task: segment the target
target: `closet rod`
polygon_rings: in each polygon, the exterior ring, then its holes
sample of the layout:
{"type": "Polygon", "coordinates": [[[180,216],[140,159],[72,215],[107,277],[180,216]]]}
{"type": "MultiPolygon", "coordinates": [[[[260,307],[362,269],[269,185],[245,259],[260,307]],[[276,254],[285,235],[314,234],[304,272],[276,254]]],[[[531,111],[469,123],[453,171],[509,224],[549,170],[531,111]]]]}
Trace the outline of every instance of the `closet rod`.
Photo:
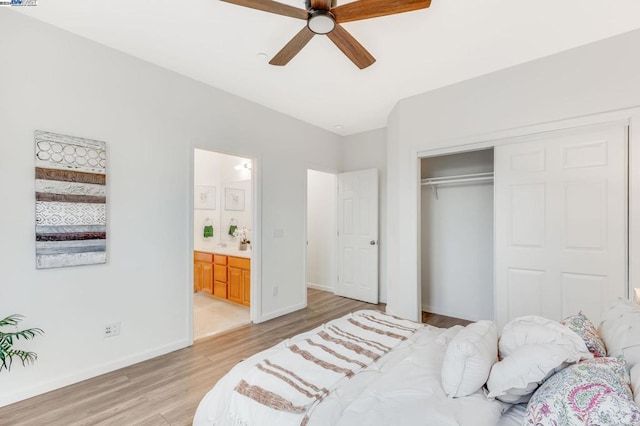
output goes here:
{"type": "Polygon", "coordinates": [[[493,172],[488,172],[486,173],[481,173],[462,175],[450,176],[446,177],[430,178],[422,179],[421,182],[422,185],[439,185],[457,183],[465,182],[484,181],[488,181],[493,180],[493,172]]]}
{"type": "Polygon", "coordinates": [[[488,172],[486,173],[479,173],[444,177],[434,178],[427,178],[421,180],[421,185],[427,186],[431,186],[434,193],[435,198],[438,199],[438,186],[443,185],[461,183],[472,182],[493,181],[494,177],[493,172],[488,172]]]}

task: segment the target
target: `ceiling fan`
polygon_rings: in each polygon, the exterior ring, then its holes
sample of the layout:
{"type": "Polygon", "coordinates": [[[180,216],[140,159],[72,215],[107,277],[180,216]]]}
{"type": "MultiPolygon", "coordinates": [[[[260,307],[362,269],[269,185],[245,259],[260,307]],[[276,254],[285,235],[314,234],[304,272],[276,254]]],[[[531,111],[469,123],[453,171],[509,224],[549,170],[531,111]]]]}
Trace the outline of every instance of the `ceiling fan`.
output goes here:
{"type": "Polygon", "coordinates": [[[220,0],[230,3],[263,11],[300,19],[307,21],[307,25],[296,35],[271,59],[270,64],[280,66],[286,65],[316,34],[325,35],[357,66],[362,70],[375,62],[375,58],[349,33],[339,24],[343,23],[428,8],[432,0],[359,0],[336,7],[336,0],[305,0],[306,10],[270,0],[220,0]]]}

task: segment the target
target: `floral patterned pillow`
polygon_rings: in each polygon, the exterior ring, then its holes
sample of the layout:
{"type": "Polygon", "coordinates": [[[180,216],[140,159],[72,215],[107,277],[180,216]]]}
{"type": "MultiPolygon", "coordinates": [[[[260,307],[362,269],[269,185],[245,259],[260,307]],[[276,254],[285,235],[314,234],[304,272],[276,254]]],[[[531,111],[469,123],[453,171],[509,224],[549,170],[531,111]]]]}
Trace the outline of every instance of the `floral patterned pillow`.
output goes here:
{"type": "Polygon", "coordinates": [[[589,351],[596,357],[603,357],[607,356],[606,348],[603,340],[599,335],[597,330],[593,323],[580,311],[577,315],[571,316],[563,320],[561,323],[579,335],[584,341],[589,351]]]}
{"type": "Polygon", "coordinates": [[[623,358],[614,358],[600,357],[578,363],[564,369],[552,376],[534,393],[527,407],[524,425],[547,426],[582,426],[587,425],[610,426],[637,425],[640,420],[640,407],[634,403],[629,385],[629,378],[623,358]]]}

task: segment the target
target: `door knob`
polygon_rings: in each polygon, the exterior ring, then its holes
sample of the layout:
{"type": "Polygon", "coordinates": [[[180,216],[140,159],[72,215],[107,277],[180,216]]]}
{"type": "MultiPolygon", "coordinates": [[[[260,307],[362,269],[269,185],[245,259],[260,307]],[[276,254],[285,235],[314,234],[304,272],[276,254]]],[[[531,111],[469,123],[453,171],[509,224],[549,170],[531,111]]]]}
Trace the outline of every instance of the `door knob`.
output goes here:
{"type": "Polygon", "coordinates": [[[376,245],[376,241],[375,240],[371,240],[370,243],[371,246],[376,245]]]}

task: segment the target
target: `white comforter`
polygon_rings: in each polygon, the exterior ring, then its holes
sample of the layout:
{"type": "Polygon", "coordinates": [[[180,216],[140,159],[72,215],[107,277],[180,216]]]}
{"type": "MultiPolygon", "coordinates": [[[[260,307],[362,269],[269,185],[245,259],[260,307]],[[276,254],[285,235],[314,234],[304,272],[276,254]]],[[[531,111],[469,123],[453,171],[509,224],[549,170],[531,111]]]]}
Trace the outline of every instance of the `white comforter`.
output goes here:
{"type": "MultiPolygon", "coordinates": [[[[388,353],[350,378],[343,378],[332,389],[330,394],[314,407],[308,419],[307,426],[346,425],[362,425],[491,426],[496,425],[507,406],[497,401],[489,400],[480,392],[469,397],[452,399],[446,396],[441,385],[441,366],[447,343],[461,328],[441,329],[429,326],[419,326],[418,330],[388,353]]],[[[257,406],[255,401],[240,396],[233,390],[242,380],[253,375],[257,364],[267,359],[277,359],[287,348],[313,337],[333,323],[325,325],[287,340],[238,364],[207,393],[199,405],[194,418],[194,426],[215,425],[243,426],[300,424],[299,418],[292,418],[290,423],[283,420],[282,412],[257,406]],[[233,414],[242,412],[241,418],[233,414]]]]}

